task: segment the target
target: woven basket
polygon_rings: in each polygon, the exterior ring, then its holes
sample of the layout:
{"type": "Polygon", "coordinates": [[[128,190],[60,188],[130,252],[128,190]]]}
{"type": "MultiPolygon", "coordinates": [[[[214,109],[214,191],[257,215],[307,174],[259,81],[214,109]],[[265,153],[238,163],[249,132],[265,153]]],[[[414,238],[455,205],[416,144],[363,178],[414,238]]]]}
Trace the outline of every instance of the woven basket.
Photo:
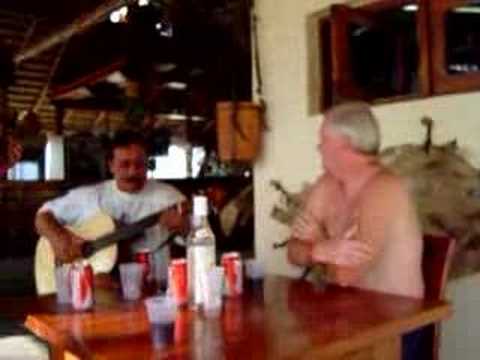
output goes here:
{"type": "Polygon", "coordinates": [[[251,102],[218,102],[216,108],[217,132],[218,153],[221,161],[233,161],[250,162],[254,160],[258,154],[261,145],[262,117],[262,112],[259,105],[251,102]]]}

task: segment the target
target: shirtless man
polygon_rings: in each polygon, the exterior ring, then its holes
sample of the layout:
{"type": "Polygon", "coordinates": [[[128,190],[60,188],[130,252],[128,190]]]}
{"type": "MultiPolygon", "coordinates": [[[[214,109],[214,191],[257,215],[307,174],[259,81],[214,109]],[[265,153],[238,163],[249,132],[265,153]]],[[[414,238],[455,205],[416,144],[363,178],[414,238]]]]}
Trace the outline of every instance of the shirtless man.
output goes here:
{"type": "Polygon", "coordinates": [[[421,268],[422,246],[422,237],[414,206],[404,180],[393,174],[381,165],[376,156],[380,146],[380,137],[378,125],[368,105],[359,102],[340,105],[327,112],[319,134],[319,151],[322,156],[325,172],[314,185],[302,212],[295,221],[292,228],[292,238],[288,246],[289,260],[294,264],[305,266],[321,263],[326,264],[329,280],[344,286],[352,286],[420,298],[424,295],[424,286],[421,268]]]}
{"type": "MultiPolygon", "coordinates": [[[[329,280],[344,286],[351,286],[419,298],[424,296],[424,286],[421,268],[423,246],[420,228],[415,209],[404,181],[390,172],[379,163],[376,156],[380,146],[380,136],[377,122],[367,103],[346,103],[333,108],[327,112],[319,134],[319,150],[322,157],[325,172],[314,185],[308,197],[304,209],[294,222],[292,229],[292,237],[288,244],[288,254],[290,262],[302,266],[308,266],[320,263],[326,264],[329,280]]],[[[422,339],[427,330],[423,328],[404,335],[402,342],[402,360],[422,359],[422,339]]]]}

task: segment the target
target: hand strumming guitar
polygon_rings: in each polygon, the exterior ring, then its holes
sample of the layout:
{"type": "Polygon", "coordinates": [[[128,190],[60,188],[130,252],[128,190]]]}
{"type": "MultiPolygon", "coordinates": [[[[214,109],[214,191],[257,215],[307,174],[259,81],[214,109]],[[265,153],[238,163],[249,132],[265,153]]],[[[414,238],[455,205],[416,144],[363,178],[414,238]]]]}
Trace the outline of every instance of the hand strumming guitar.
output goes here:
{"type": "Polygon", "coordinates": [[[51,243],[57,258],[62,262],[68,263],[82,257],[82,251],[81,253],[82,244],[86,241],[82,237],[78,236],[69,230],[65,228],[65,233],[61,235],[57,241],[51,239],[51,243]]]}
{"type": "Polygon", "coordinates": [[[60,224],[54,217],[50,211],[44,211],[38,213],[35,221],[37,228],[43,230],[43,234],[47,237],[53,249],[56,259],[63,263],[69,263],[82,256],[81,251],[81,247],[85,240],[60,224]]]}
{"type": "Polygon", "coordinates": [[[182,202],[161,213],[159,217],[159,224],[167,228],[169,232],[182,234],[186,234],[188,231],[189,225],[187,213],[187,209],[188,207],[186,202],[182,202]]]}

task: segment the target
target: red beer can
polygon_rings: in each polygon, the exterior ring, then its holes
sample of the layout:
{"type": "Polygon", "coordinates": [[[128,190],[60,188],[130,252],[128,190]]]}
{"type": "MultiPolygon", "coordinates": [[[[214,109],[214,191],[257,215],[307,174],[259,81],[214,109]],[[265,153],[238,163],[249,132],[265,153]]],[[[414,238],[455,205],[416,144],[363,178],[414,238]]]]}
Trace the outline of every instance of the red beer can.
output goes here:
{"type": "Polygon", "coordinates": [[[177,305],[179,306],[187,304],[188,300],[188,289],[187,260],[183,258],[181,259],[176,259],[172,260],[168,269],[168,285],[170,294],[172,295],[177,305]]]}
{"type": "Polygon", "coordinates": [[[225,282],[224,291],[225,295],[231,297],[238,296],[242,293],[243,287],[243,280],[242,263],[239,252],[230,252],[222,255],[221,263],[224,268],[225,274],[225,282]]]}
{"type": "Polygon", "coordinates": [[[92,266],[85,260],[74,262],[70,270],[71,282],[72,305],[75,310],[81,310],[79,311],[90,309],[93,305],[94,300],[93,287],[94,276],[92,266]]]}
{"type": "Polygon", "coordinates": [[[153,268],[152,255],[151,251],[148,249],[141,249],[134,254],[134,261],[144,266],[143,274],[143,283],[144,285],[151,281],[152,279],[153,268]]]}

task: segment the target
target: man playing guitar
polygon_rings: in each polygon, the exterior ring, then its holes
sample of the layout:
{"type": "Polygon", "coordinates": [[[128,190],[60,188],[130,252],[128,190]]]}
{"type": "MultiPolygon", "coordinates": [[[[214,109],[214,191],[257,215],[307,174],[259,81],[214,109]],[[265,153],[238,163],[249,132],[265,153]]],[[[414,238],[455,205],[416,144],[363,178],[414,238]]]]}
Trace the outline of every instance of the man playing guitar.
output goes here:
{"type": "Polygon", "coordinates": [[[93,185],[80,187],[72,190],[62,197],[46,202],[39,210],[36,215],[35,224],[38,233],[47,238],[52,248],[56,260],[62,262],[70,262],[81,256],[82,245],[87,239],[76,234],[67,227],[83,222],[99,213],[104,213],[112,218],[125,224],[130,224],[154,213],[160,213],[157,226],[146,229],[144,238],[131,243],[131,252],[147,249],[154,254],[154,263],[156,267],[156,275],[166,279],[169,255],[168,248],[158,248],[172,232],[184,232],[187,227],[186,216],[179,210],[181,204],[186,200],[183,194],[170,185],[152,180],[147,180],[147,149],[143,138],[140,134],[130,131],[123,131],[116,134],[112,141],[108,156],[108,165],[114,179],[104,181],[93,185]]]}

